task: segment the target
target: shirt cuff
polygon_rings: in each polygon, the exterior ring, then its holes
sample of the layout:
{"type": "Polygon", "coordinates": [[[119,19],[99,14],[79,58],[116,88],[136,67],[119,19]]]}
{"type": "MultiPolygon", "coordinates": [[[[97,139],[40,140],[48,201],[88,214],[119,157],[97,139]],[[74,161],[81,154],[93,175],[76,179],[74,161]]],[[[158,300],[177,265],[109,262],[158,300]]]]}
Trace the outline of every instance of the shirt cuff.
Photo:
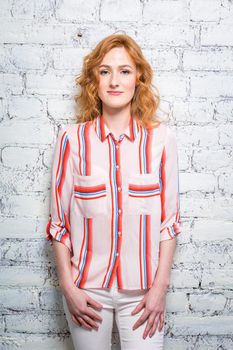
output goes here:
{"type": "Polygon", "coordinates": [[[175,222],[170,226],[165,227],[161,232],[160,230],[160,241],[171,239],[172,239],[177,236],[177,235],[181,233],[181,223],[179,222],[175,222]]]}
{"type": "Polygon", "coordinates": [[[72,245],[69,232],[66,229],[66,228],[58,226],[53,224],[51,219],[50,219],[47,224],[46,229],[46,241],[50,242],[51,247],[53,244],[53,239],[54,239],[62,243],[72,252],[72,245]]]}

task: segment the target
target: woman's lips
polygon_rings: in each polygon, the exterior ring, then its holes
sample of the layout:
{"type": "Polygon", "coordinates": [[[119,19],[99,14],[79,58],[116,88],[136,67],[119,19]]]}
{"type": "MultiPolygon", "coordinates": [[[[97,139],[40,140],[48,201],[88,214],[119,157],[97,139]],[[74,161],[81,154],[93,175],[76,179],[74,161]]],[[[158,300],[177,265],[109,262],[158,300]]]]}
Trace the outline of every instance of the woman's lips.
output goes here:
{"type": "Polygon", "coordinates": [[[108,94],[116,96],[120,95],[122,92],[116,91],[108,91],[108,94]]]}

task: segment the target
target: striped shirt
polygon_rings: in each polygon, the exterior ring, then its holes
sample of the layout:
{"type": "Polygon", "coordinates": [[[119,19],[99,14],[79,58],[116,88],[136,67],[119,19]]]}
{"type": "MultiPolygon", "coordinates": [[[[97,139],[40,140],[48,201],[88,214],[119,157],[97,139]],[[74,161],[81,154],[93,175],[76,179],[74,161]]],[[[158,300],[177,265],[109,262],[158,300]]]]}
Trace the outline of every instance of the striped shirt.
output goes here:
{"type": "Polygon", "coordinates": [[[152,286],[159,260],[159,247],[160,241],[171,239],[181,232],[181,225],[179,213],[179,191],[178,154],[175,134],[166,124],[162,123],[156,128],[146,128],[135,118],[131,116],[129,124],[124,133],[117,140],[104,121],[101,115],[93,120],[74,124],[69,124],[60,128],[58,135],[53,158],[50,209],[49,220],[46,227],[46,240],[53,244],[53,239],[57,240],[64,244],[71,251],[71,266],[73,281],[78,288],[111,288],[116,275],[119,289],[147,289],[152,286]]]}

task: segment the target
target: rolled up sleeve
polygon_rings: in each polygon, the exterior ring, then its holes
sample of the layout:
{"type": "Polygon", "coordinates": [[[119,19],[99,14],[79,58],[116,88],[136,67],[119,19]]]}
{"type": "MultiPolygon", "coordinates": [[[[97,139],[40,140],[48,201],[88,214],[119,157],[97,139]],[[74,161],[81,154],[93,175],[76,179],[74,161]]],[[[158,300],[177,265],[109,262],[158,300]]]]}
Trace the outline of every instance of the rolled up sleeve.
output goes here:
{"type": "Polygon", "coordinates": [[[178,156],[178,152],[176,138],[175,134],[168,126],[162,156],[160,170],[160,183],[162,187],[161,194],[161,216],[160,237],[160,241],[171,239],[178,235],[181,231],[180,210],[179,185],[179,175],[178,156]]]}
{"type": "Polygon", "coordinates": [[[61,127],[59,131],[53,155],[51,188],[50,195],[50,208],[49,219],[46,226],[46,240],[50,242],[51,246],[53,245],[53,239],[61,242],[72,252],[72,245],[70,227],[70,204],[73,187],[73,163],[71,157],[71,148],[67,133],[64,127],[61,127]]]}

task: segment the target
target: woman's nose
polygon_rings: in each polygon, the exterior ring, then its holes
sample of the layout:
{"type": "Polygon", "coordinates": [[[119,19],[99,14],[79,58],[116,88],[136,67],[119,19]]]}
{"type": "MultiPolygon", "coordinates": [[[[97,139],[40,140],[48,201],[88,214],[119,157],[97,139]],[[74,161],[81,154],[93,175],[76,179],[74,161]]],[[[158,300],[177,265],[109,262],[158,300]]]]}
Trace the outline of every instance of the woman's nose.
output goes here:
{"type": "Polygon", "coordinates": [[[112,73],[111,77],[110,78],[110,85],[115,86],[115,85],[118,86],[118,77],[117,73],[112,73]]]}

